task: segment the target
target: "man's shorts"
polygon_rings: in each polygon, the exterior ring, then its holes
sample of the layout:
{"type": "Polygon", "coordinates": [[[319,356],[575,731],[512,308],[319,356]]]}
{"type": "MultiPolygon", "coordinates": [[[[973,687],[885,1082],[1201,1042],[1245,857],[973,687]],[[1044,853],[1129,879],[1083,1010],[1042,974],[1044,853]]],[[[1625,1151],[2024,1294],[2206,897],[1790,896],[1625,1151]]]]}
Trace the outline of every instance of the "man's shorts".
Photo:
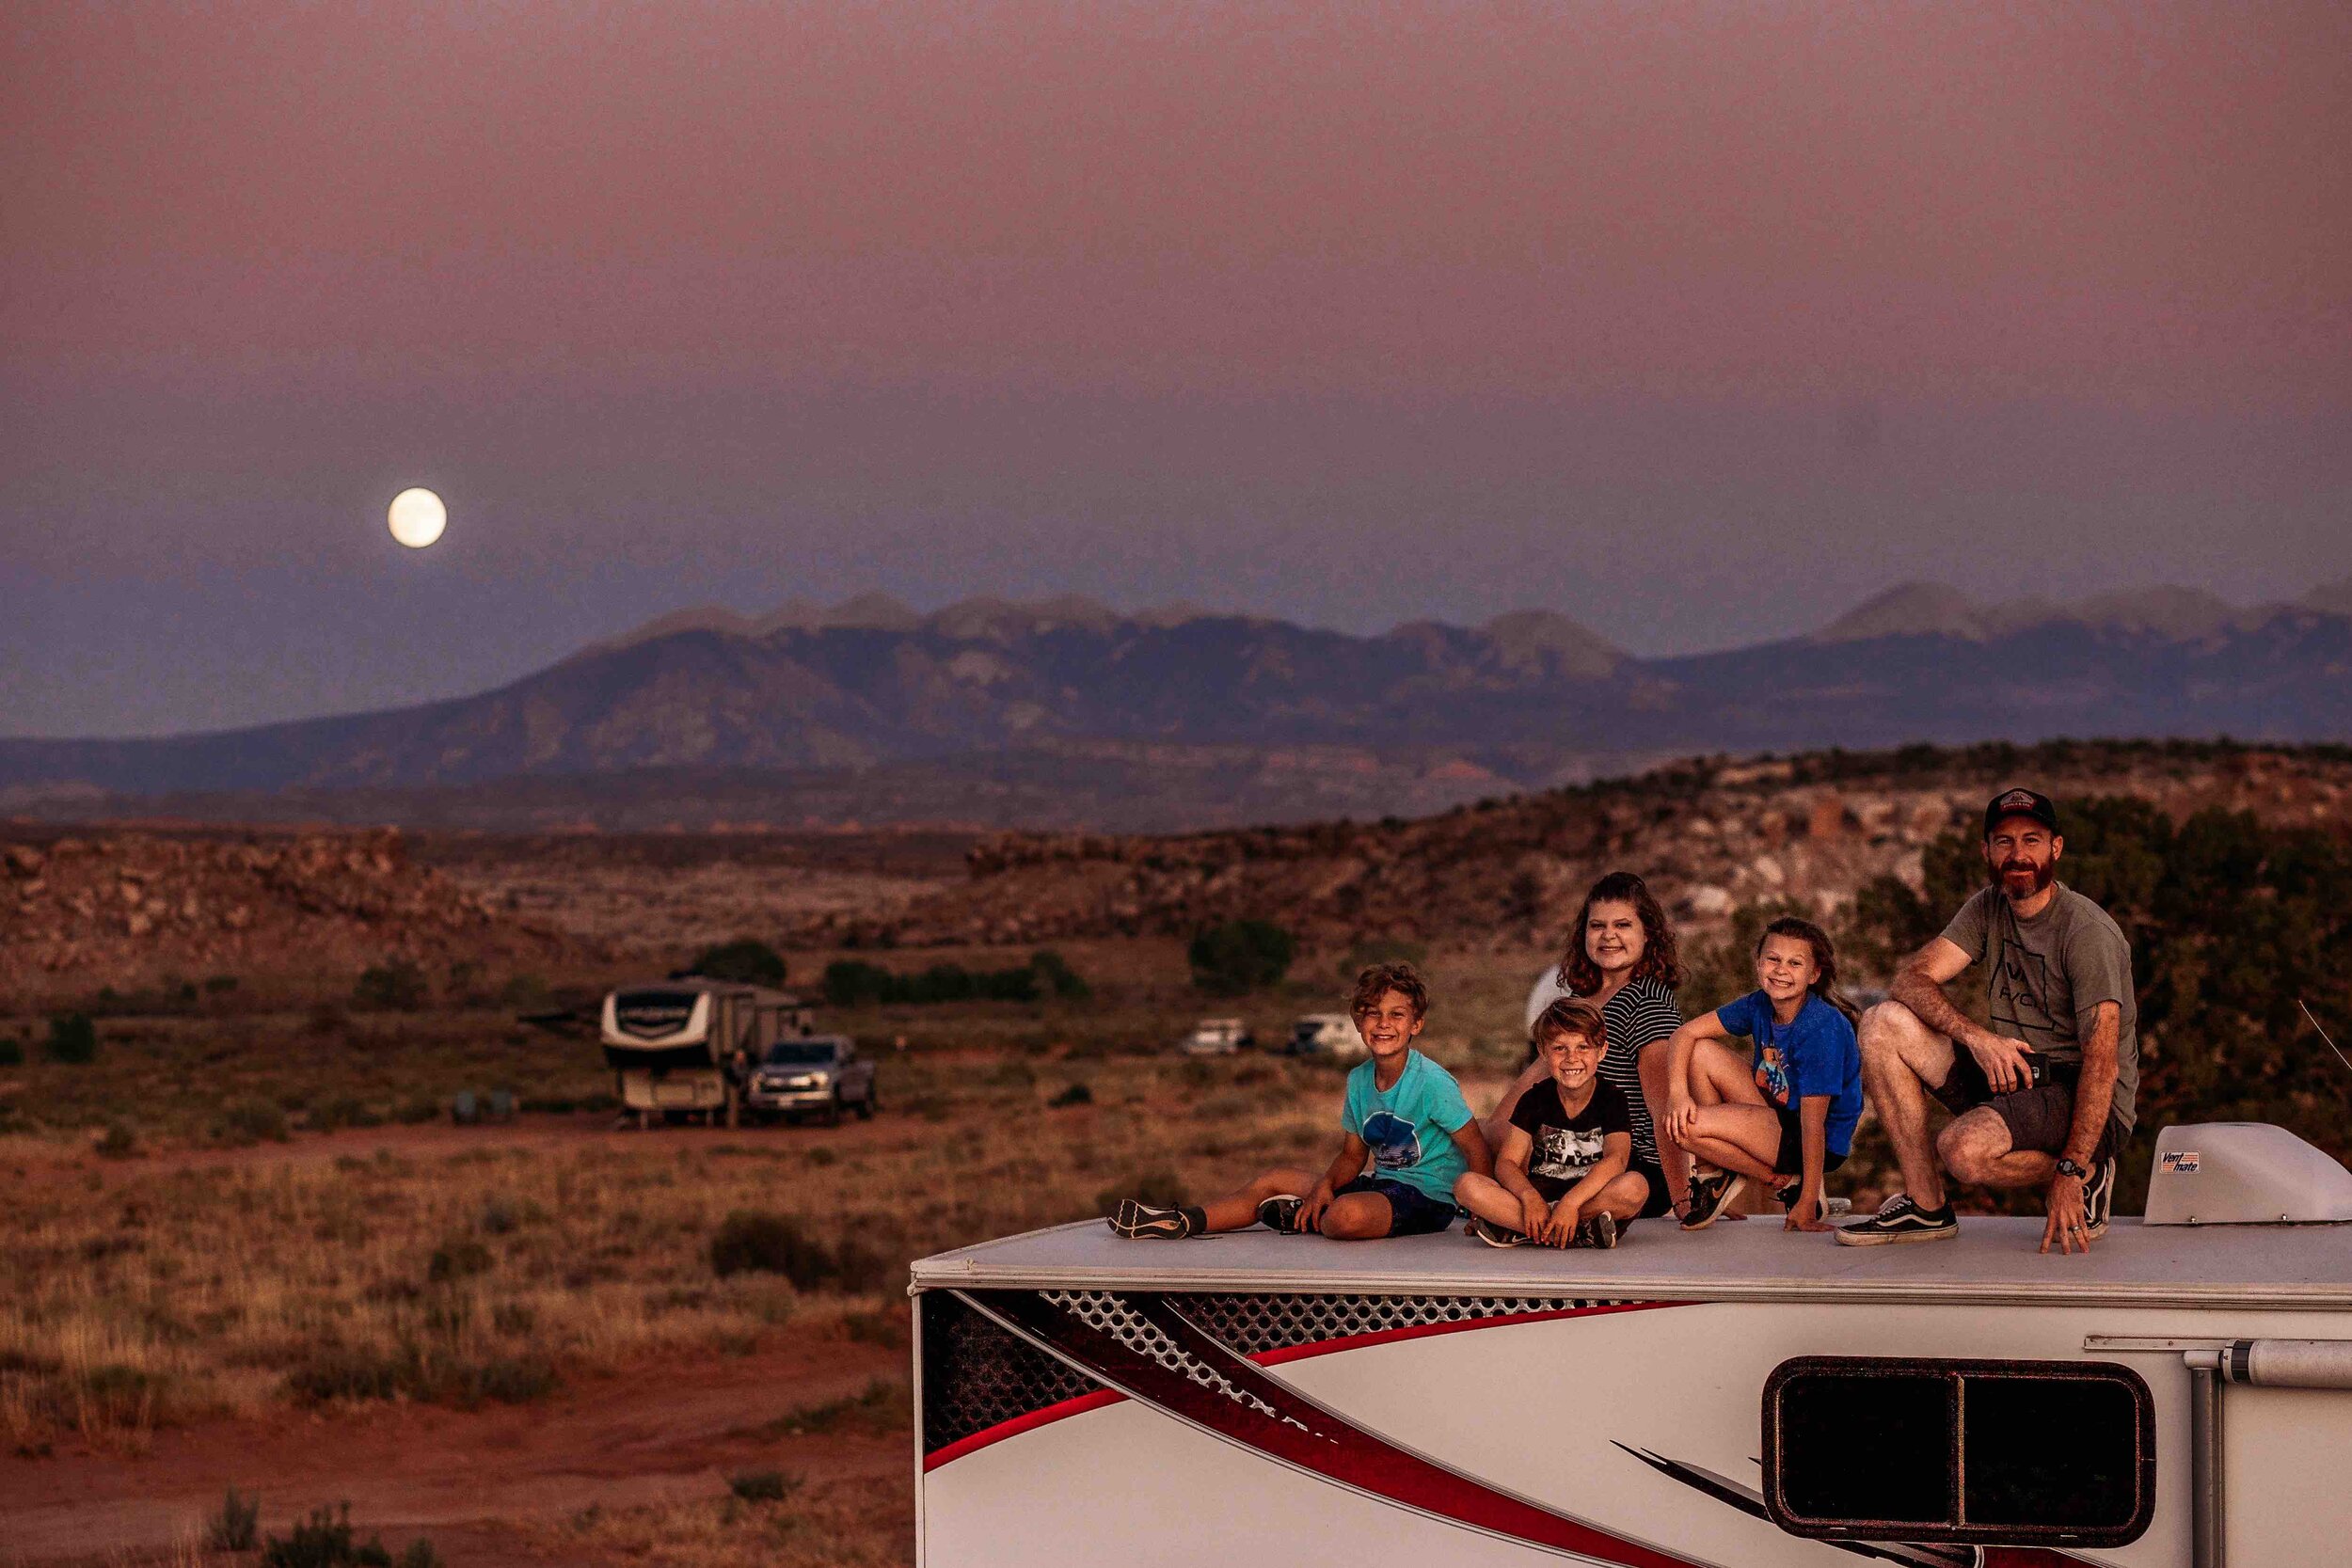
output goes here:
{"type": "MultiPolygon", "coordinates": [[[[1775,1174],[1801,1178],[1804,1172],[1802,1122],[1799,1114],[1789,1107],[1774,1106],[1780,1128],[1780,1138],[1773,1166],[1775,1174]]],[[[1822,1170],[1825,1176],[1838,1169],[1847,1161],[1848,1155],[1828,1150],[1825,1146],[1822,1170]]]]}
{"type": "MultiPolygon", "coordinates": [[[[2009,1130],[2012,1149],[2060,1155],[2072,1134],[2075,1071],[2073,1064],[2055,1064],[2051,1079],[2040,1085],[2005,1094],[1994,1093],[1979,1063],[1966,1047],[1954,1042],[1954,1066],[1944,1085],[1930,1091],[1955,1116],[1979,1105],[1990,1105],[2009,1130]]],[[[2088,1163],[2092,1167],[2112,1157],[2122,1138],[2111,1116],[2088,1163]]]]}
{"type": "MultiPolygon", "coordinates": [[[[1629,1165],[1626,1173],[1643,1177],[1647,1183],[1647,1196],[1636,1217],[1657,1217],[1673,1212],[1661,1168],[1653,1164],[1635,1163],[1629,1165]]],[[[1556,1204],[1574,1183],[1565,1180],[1530,1174],[1529,1181],[1548,1204],[1556,1204]]]]}
{"type": "Polygon", "coordinates": [[[1389,1235],[1399,1236],[1432,1233],[1448,1229],[1457,1211],[1453,1201],[1434,1199],[1411,1184],[1393,1179],[1363,1175],[1337,1189],[1336,1196],[1363,1192],[1385,1197],[1392,1211],[1389,1235]]]}

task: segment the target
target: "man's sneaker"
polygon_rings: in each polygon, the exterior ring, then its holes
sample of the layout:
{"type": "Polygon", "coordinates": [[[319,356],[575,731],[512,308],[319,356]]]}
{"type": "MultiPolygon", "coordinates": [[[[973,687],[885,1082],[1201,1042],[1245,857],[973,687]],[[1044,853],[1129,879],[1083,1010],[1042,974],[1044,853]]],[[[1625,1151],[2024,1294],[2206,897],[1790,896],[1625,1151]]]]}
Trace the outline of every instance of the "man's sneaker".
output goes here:
{"type": "Polygon", "coordinates": [[[1122,1200],[1107,1223],[1116,1234],[1127,1239],[1184,1239],[1195,1235],[1198,1227],[1192,1213],[1180,1207],[1149,1205],[1134,1199],[1122,1200]]]}
{"type": "Polygon", "coordinates": [[[1873,1217],[1839,1227],[1836,1234],[1836,1243],[1847,1245],[1868,1245],[1925,1242],[1947,1238],[1957,1233],[1957,1220],[1948,1203],[1935,1211],[1925,1210],[1914,1202],[1907,1194],[1899,1194],[1884,1203],[1873,1217]]]}
{"type": "Polygon", "coordinates": [[[1280,1234],[1298,1234],[1297,1216],[1304,1200],[1296,1195],[1279,1195],[1262,1200],[1256,1211],[1258,1223],[1280,1234]]]}
{"type": "Polygon", "coordinates": [[[1701,1176],[1694,1173],[1691,1182],[1691,1202],[1680,1222],[1682,1229],[1689,1230],[1703,1229],[1721,1217],[1744,1187],[1746,1179],[1739,1174],[1719,1171],[1710,1176],[1701,1176]]]}
{"type": "Polygon", "coordinates": [[[1611,1249],[1616,1246],[1619,1234],[1617,1223],[1613,1213],[1603,1211],[1581,1221],[1575,1231],[1572,1246],[1581,1248],[1611,1249]]]}
{"type": "Polygon", "coordinates": [[[2110,1215],[2117,1162],[2110,1158],[2093,1166],[2084,1184],[2083,1198],[2086,1215],[2085,1235],[2092,1240],[2102,1236],[2106,1228],[2110,1215]]]}
{"type": "Polygon", "coordinates": [[[1520,1232],[1479,1217],[1472,1219],[1466,1228],[1469,1235],[1489,1246],[1500,1248],[1518,1247],[1528,1243],[1529,1238],[1520,1232]]]}

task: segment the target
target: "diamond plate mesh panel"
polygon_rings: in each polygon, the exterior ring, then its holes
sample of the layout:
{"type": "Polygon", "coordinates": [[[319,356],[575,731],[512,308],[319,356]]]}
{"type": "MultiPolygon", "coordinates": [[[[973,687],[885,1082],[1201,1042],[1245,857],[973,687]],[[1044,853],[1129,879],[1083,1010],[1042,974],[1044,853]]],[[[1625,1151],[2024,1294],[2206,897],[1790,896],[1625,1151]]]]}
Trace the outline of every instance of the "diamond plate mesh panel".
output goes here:
{"type": "Polygon", "coordinates": [[[943,1291],[928,1291],[919,1298],[923,1313],[923,1437],[928,1454],[988,1428],[1071,1398],[1096,1391],[1097,1385],[1074,1370],[1021,1340],[943,1291]]]}
{"type": "Polygon", "coordinates": [[[1259,1398],[1237,1387],[1212,1367],[1196,1357],[1135,1311],[1116,1294],[1094,1291],[1043,1291],[1041,1297],[1089,1326],[1112,1337],[1131,1351],[1150,1358],[1223,1398],[1279,1419],[1279,1414],[1259,1398]]]}
{"type": "Polygon", "coordinates": [[[1310,1295],[1212,1292],[1184,1294],[1175,1301],[1200,1326],[1226,1344],[1247,1354],[1394,1329],[1586,1308],[1619,1304],[1599,1299],[1434,1296],[1310,1295]]]}

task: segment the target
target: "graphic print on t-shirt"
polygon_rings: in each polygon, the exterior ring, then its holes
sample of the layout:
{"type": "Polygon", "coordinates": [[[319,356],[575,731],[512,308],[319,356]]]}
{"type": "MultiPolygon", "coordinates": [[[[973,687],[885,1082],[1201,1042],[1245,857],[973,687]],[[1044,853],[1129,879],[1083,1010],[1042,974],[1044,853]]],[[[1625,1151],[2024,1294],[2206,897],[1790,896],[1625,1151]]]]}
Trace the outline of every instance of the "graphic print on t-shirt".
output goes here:
{"type": "Polygon", "coordinates": [[[1375,1169],[1386,1171],[1414,1167],[1420,1163],[1422,1148],[1412,1123],[1390,1112],[1381,1109],[1365,1117],[1359,1135],[1373,1151],[1375,1169]]]}
{"type": "Polygon", "coordinates": [[[1775,1040],[1762,1047],[1757,1055],[1754,1075],[1757,1087],[1773,1105],[1786,1109],[1789,1103],[1790,1089],[1783,1051],[1775,1040]]]}
{"type": "Polygon", "coordinates": [[[2046,1005],[2050,982],[2045,956],[2014,942],[2002,941],[1989,984],[1992,1021],[1996,1031],[2005,1030],[2013,1036],[2024,1028],[2056,1033],[2058,1026],[2046,1005]]]}
{"type": "Polygon", "coordinates": [[[1546,1124],[1535,1131],[1533,1156],[1528,1167],[1529,1176],[1572,1181],[1581,1180],[1602,1156],[1605,1131],[1598,1126],[1582,1131],[1546,1124]]]}

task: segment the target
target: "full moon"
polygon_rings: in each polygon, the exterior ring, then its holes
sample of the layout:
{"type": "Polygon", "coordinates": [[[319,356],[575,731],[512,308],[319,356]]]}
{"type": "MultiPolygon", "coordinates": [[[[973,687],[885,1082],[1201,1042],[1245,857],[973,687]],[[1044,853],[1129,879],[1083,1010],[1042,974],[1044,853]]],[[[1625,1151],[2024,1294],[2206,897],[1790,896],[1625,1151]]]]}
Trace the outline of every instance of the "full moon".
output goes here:
{"type": "Polygon", "coordinates": [[[413,487],[402,492],[391,500],[388,516],[389,531],[397,542],[407,547],[421,549],[440,539],[446,526],[447,511],[440,498],[428,488],[413,487]]]}

